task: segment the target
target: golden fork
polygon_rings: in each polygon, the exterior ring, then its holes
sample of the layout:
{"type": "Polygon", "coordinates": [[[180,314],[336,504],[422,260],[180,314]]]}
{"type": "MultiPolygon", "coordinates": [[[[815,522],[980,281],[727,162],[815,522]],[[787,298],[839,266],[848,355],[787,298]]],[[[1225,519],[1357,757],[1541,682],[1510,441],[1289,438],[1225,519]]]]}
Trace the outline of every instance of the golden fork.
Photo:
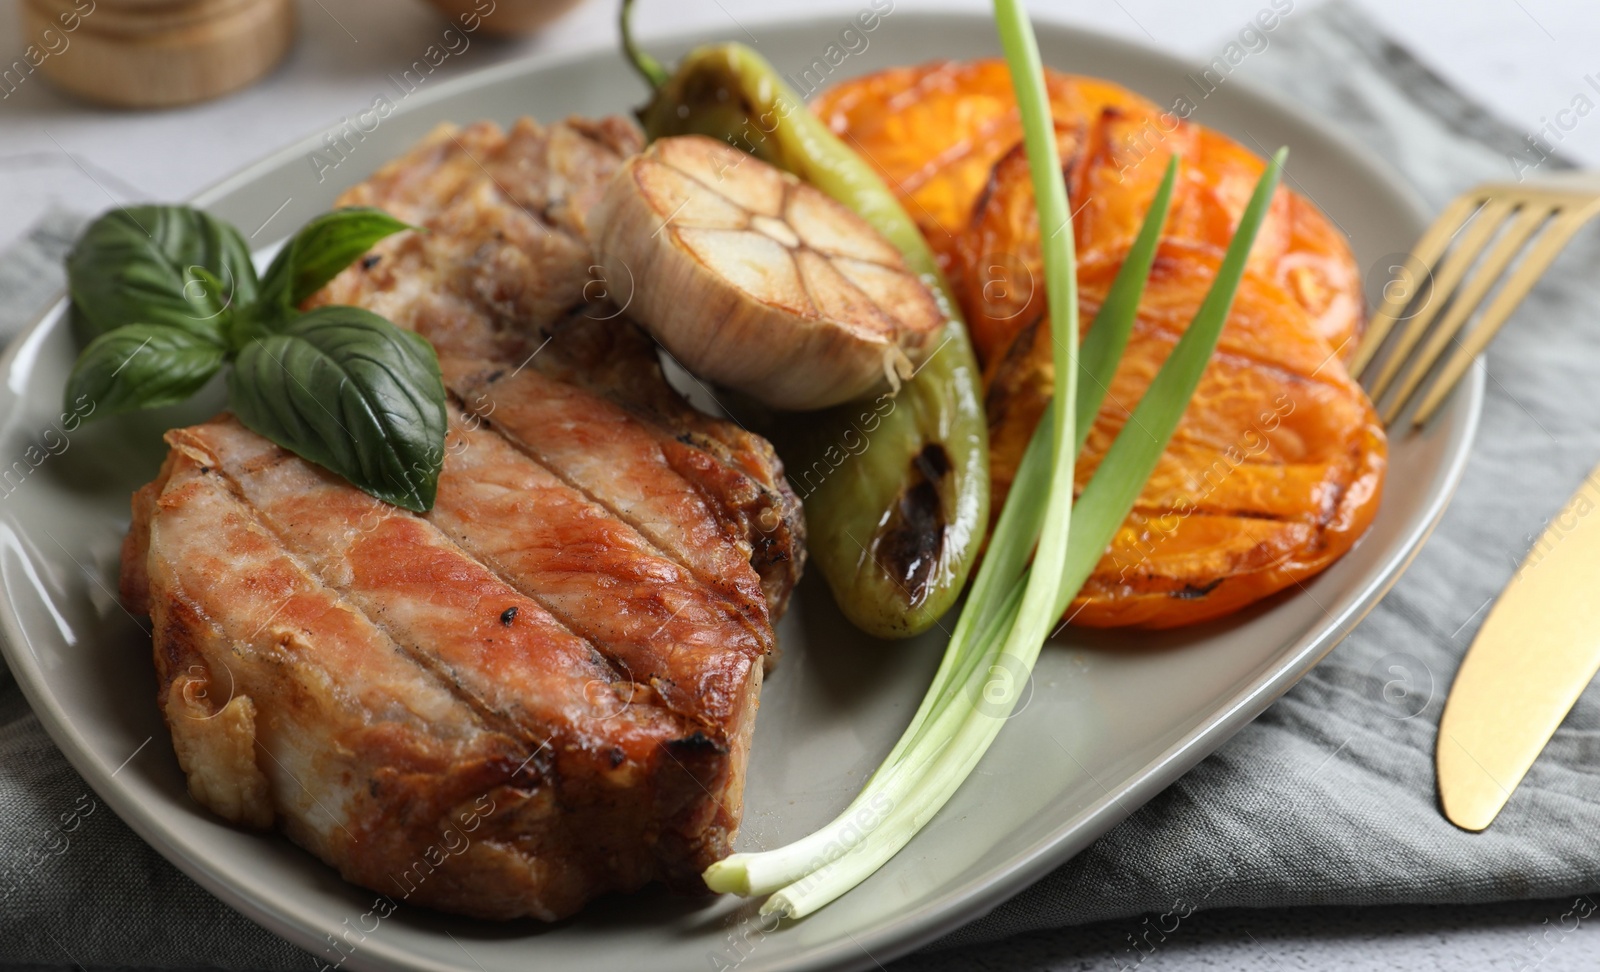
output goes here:
{"type": "Polygon", "coordinates": [[[1406,322],[1368,389],[1375,404],[1400,380],[1380,414],[1386,426],[1392,424],[1451,345],[1455,347],[1415,414],[1414,424],[1423,425],[1579,228],[1600,211],[1600,173],[1563,173],[1528,184],[1483,184],[1456,198],[1420,238],[1404,270],[1422,278],[1423,286],[1391,286],[1350,363],[1350,373],[1359,379],[1369,369],[1397,323],[1406,322]],[[1468,334],[1458,337],[1482,302],[1525,248],[1527,254],[1515,265],[1468,334]]]}

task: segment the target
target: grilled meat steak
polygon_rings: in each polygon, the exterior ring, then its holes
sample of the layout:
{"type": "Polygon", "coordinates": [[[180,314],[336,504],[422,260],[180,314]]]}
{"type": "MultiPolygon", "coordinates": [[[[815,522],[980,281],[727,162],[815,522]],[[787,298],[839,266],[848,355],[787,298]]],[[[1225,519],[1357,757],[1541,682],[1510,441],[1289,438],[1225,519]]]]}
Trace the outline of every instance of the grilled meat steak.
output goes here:
{"type": "Polygon", "coordinates": [[[595,289],[583,216],[613,169],[641,143],[631,123],[612,120],[441,129],[341,199],[341,205],[374,205],[428,231],[390,237],[310,301],[365,306],[433,341],[453,400],[436,506],[422,516],[380,502],[224,417],[167,434],[170,452],[158,478],[137,493],[123,557],[123,599],[153,620],[161,703],[194,799],[239,825],[277,826],[351,880],[403,901],[489,918],[568,916],[597,894],[658,881],[698,890],[701,869],[728,853],[740,819],[744,769],[764,668],[775,652],[773,628],[802,569],[804,524],[771,445],[733,424],[698,413],[664,381],[653,344],[595,289]]]}

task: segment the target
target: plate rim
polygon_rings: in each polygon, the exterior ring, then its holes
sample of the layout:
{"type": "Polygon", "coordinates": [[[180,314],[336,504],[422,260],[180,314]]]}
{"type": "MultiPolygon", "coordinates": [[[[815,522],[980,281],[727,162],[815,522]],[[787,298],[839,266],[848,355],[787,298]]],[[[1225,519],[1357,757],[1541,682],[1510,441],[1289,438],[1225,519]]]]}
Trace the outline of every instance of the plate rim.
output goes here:
{"type": "MultiPolygon", "coordinates": [[[[1464,415],[1443,446],[1447,459],[1435,473],[1442,486],[1396,548],[1360,585],[1360,592],[1342,612],[1301,640],[1291,653],[1227,699],[1193,729],[1128,777],[1126,784],[1095,801],[1001,863],[849,941],[820,944],[780,965],[759,961],[750,968],[813,972],[867,968],[902,956],[986,914],[1102,836],[1254,720],[1337,646],[1388,592],[1408,568],[1442,518],[1460,484],[1481,420],[1487,382],[1481,358],[1451,397],[1466,400],[1453,408],[1464,415]]],[[[320,943],[315,932],[278,908],[270,895],[253,894],[246,884],[225,878],[177,843],[167,841],[143,802],[117,784],[44,683],[9,599],[0,598],[0,650],[30,707],[73,768],[136,834],[201,886],[252,921],[314,955],[320,943]]],[[[1304,115],[1301,105],[1246,77],[1231,88],[1244,100],[1258,102],[1319,132],[1354,164],[1407,202],[1407,217],[1421,230],[1431,220],[1416,190],[1375,152],[1326,119],[1304,115]]],[[[614,51],[604,41],[521,57],[452,78],[408,101],[406,112],[458,93],[614,51]]],[[[1169,68],[1193,67],[1178,55],[1076,23],[1055,13],[1034,13],[1035,25],[1093,42],[1117,56],[1137,58],[1169,68]]],[[[316,146],[325,126],[230,173],[191,196],[188,203],[204,207],[316,146]]],[[[25,354],[32,355],[50,324],[67,311],[65,288],[0,354],[0,374],[11,375],[25,354]]],[[[371,937],[345,959],[350,968],[458,968],[436,963],[371,937]]],[[[907,10],[905,16],[939,27],[992,25],[986,14],[955,10],[907,10]]],[[[653,46],[674,49],[711,41],[705,29],[666,32],[648,39],[653,46]]],[[[761,26],[798,28],[833,22],[824,14],[759,18],[761,26]]],[[[3,392],[10,403],[21,399],[8,380],[3,392]]]]}

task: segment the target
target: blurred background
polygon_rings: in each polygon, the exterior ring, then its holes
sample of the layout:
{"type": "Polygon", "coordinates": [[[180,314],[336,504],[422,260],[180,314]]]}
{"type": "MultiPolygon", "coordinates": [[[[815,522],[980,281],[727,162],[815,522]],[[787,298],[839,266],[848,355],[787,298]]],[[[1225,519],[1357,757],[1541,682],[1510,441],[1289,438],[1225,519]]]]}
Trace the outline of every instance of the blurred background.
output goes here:
{"type": "MultiPolygon", "coordinates": [[[[83,58],[84,48],[110,35],[136,36],[141,26],[127,19],[159,5],[146,0],[0,0],[0,250],[12,244],[53,207],[100,209],[135,200],[179,201],[266,153],[370,107],[376,94],[394,89],[392,79],[434,46],[439,62],[427,85],[530,54],[615,44],[616,2],[607,0],[436,0],[453,18],[423,0],[192,0],[177,7],[222,8],[221,26],[182,24],[181,29],[221,39],[223,68],[250,71],[252,59],[272,61],[277,25],[239,13],[244,8],[290,13],[286,52],[256,80],[222,96],[179,107],[137,110],[101,106],[64,92],[48,74],[53,67],[79,85],[109,87],[108,97],[124,100],[163,95],[150,90],[152,72],[133,61],[118,76],[115,52],[83,58]],[[89,12],[76,31],[40,37],[44,24],[72,9],[89,12]],[[446,35],[476,4],[495,9],[478,30],[446,35]],[[541,28],[496,37],[490,30],[529,27],[548,17],[541,28]],[[229,30],[245,48],[226,49],[229,30]],[[41,63],[29,74],[30,46],[41,63]]],[[[1358,6],[1369,19],[1455,86],[1520,131],[1547,131],[1546,140],[1574,161],[1600,165],[1600,117],[1563,116],[1571,131],[1551,127],[1580,94],[1600,105],[1600,14],[1591,0],[1331,0],[1358,6]]],[[[1269,4],[1262,0],[1030,0],[1034,14],[1100,30],[1201,61],[1208,60],[1269,4]]],[[[852,14],[862,3],[854,0],[640,0],[637,21],[643,39],[694,30],[760,43],[762,22],[788,16],[852,14]]],[[[984,7],[982,0],[892,0],[896,9],[968,9],[984,7]]],[[[1329,0],[1276,0],[1289,18],[1329,0]]],[[[763,51],[787,71],[781,51],[763,51]]]]}

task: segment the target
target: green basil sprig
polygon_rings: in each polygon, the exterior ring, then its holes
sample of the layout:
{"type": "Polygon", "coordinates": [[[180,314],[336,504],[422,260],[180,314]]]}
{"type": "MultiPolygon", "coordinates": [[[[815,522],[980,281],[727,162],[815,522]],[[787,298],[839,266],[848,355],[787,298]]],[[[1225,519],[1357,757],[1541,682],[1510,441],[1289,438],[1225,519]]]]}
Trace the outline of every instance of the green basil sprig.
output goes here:
{"type": "Polygon", "coordinates": [[[277,255],[263,278],[261,301],[263,312],[279,320],[288,319],[298,305],[325,285],[357,258],[365,254],[379,239],[411,227],[377,208],[351,207],[324,214],[305,224],[277,255]]]}
{"type": "Polygon", "coordinates": [[[433,507],[447,424],[444,389],[435,351],[421,336],[400,329],[367,309],[326,305],[299,316],[280,332],[254,338],[239,351],[228,379],[230,407],[249,428],[348,479],[376,497],[411,510],[424,511],[433,507]]]}
{"type": "Polygon", "coordinates": [[[226,358],[226,347],[209,338],[172,324],[138,323],[115,328],[92,341],[80,355],[69,378],[66,395],[68,401],[78,401],[81,394],[96,403],[95,416],[108,415],[175,404],[197,393],[221,368],[226,358]]]}
{"type": "Polygon", "coordinates": [[[419,512],[432,508],[442,461],[446,428],[445,393],[435,352],[426,341],[361,308],[330,306],[299,314],[297,306],[385,236],[410,227],[376,208],[339,209],[311,220],[288,242],[262,278],[258,278],[243,238],[229,224],[186,206],[141,206],[109,212],[86,229],[66,262],[75,322],[88,340],[67,382],[66,400],[97,402],[96,416],[175,404],[197,392],[230,361],[229,406],[247,427],[385,501],[419,512]]]}
{"type": "Polygon", "coordinates": [[[87,228],[66,260],[73,317],[81,336],[86,340],[131,323],[166,324],[218,340],[229,318],[239,306],[253,304],[257,297],[257,279],[246,242],[232,226],[189,207],[148,205],[116,210],[101,217],[87,228]]]}

